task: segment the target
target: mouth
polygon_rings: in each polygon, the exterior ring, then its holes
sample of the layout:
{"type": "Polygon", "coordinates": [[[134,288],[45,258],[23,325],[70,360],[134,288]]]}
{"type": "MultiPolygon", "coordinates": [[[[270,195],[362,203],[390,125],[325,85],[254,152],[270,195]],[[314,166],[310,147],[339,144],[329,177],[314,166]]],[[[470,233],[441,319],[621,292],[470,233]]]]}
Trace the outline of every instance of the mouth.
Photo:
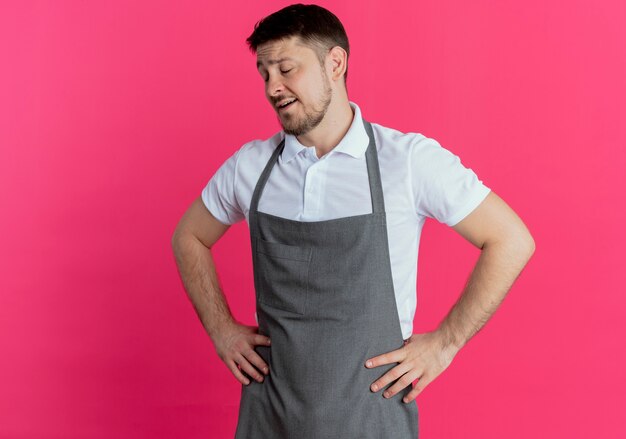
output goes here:
{"type": "Polygon", "coordinates": [[[297,101],[297,99],[293,98],[292,100],[286,101],[281,105],[277,105],[276,107],[279,112],[285,111],[287,109],[292,107],[297,101]]]}

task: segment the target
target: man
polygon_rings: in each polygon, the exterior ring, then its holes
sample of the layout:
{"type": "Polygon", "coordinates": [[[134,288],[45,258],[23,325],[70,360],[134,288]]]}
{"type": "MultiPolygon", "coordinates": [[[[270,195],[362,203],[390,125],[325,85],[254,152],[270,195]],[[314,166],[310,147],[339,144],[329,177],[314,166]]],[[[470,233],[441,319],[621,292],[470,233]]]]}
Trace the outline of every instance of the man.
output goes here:
{"type": "Polygon", "coordinates": [[[520,218],[451,153],[432,139],[416,133],[404,133],[365,121],[359,107],[348,99],[346,86],[349,46],[342,24],[330,11],[314,5],[291,5],[259,21],[247,41],[257,57],[257,70],[264,81],[266,95],[283,129],[269,139],[246,142],[218,170],[178,224],[172,242],[184,286],[219,355],[243,387],[236,438],[416,438],[418,434],[416,396],[450,365],[457,352],[490,318],[533,253],[534,241],[520,218]],[[419,236],[426,217],[445,223],[482,251],[480,257],[459,300],[435,331],[412,335],[419,236]],[[235,322],[220,288],[210,249],[231,224],[247,219],[251,238],[258,327],[235,322]]]}

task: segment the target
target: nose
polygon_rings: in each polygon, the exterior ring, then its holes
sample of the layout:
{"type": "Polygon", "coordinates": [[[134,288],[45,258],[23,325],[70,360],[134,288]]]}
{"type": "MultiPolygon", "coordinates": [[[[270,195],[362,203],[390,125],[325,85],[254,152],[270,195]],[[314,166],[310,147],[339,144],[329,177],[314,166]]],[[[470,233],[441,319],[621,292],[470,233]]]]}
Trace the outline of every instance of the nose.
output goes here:
{"type": "Polygon", "coordinates": [[[266,92],[270,97],[274,97],[280,94],[284,91],[284,86],[281,79],[278,75],[274,76],[270,75],[266,84],[266,92]]]}

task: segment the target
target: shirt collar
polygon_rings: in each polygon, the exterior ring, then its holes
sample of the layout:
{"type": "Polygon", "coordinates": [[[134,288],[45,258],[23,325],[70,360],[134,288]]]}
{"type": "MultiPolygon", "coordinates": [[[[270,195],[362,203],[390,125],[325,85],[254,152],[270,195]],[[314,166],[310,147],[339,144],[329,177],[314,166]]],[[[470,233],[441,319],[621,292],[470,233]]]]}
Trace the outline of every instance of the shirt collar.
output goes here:
{"type": "MultiPolygon", "coordinates": [[[[354,112],[353,120],[347,132],[338,145],[335,146],[331,152],[339,152],[347,154],[358,159],[362,158],[369,144],[369,137],[364,127],[361,112],[359,106],[350,100],[349,103],[354,112]]],[[[303,151],[307,147],[301,144],[294,135],[288,134],[284,134],[285,144],[280,157],[281,163],[287,163],[293,159],[297,154],[303,151]]]]}

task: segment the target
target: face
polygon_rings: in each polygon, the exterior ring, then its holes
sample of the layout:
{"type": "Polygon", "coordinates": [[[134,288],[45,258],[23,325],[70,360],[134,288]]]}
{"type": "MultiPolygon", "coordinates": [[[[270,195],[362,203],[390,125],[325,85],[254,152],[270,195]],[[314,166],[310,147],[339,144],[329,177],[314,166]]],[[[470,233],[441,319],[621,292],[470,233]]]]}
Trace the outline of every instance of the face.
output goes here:
{"type": "Polygon", "coordinates": [[[333,93],[330,82],[326,74],[325,67],[321,65],[316,52],[310,47],[303,44],[298,38],[292,37],[292,39],[268,42],[257,47],[257,68],[265,84],[265,94],[272,107],[277,113],[278,119],[285,133],[297,136],[305,134],[317,126],[324,118],[331,102],[333,93]],[[286,106],[281,106],[289,102],[286,106]]]}

